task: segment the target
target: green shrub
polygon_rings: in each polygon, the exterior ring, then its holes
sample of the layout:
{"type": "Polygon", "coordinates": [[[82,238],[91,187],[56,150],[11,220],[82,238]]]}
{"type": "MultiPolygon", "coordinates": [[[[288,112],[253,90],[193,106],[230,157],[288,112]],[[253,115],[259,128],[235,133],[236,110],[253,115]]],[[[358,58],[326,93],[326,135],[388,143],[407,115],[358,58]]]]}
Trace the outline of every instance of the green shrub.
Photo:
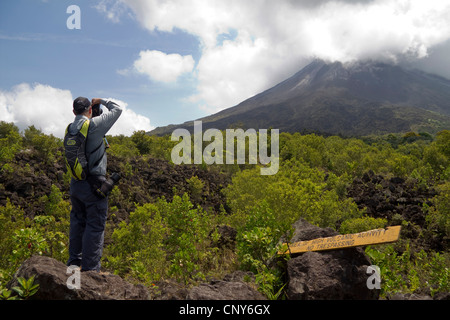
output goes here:
{"type": "Polygon", "coordinates": [[[0,295],[0,300],[24,300],[28,299],[32,296],[37,293],[40,285],[34,283],[35,278],[33,274],[33,276],[27,279],[20,277],[17,279],[19,286],[15,286],[10,290],[5,289],[1,290],[0,295]],[[15,294],[17,295],[13,295],[13,291],[15,294]]]}
{"type": "Polygon", "coordinates": [[[5,206],[0,207],[0,256],[2,257],[0,260],[0,285],[8,281],[12,276],[18,266],[22,262],[22,258],[17,255],[13,256],[13,251],[17,249],[17,244],[15,241],[14,237],[30,223],[29,219],[25,217],[22,209],[12,205],[8,198],[5,206]],[[21,260],[15,260],[18,258],[21,260]]]}
{"type": "Polygon", "coordinates": [[[438,151],[447,157],[447,161],[450,157],[450,130],[443,130],[437,134],[435,143],[437,148],[438,148],[438,151]]]}
{"type": "Polygon", "coordinates": [[[351,199],[339,197],[332,184],[326,184],[324,173],[316,169],[311,169],[296,161],[285,161],[281,166],[280,172],[273,176],[261,176],[257,168],[241,171],[234,176],[232,182],[224,191],[229,205],[235,213],[246,212],[257,204],[265,200],[270,209],[274,212],[276,218],[286,225],[290,225],[301,217],[318,226],[336,228],[339,221],[362,216],[356,205],[351,199]]]}
{"type": "Polygon", "coordinates": [[[45,237],[48,248],[47,255],[60,261],[67,261],[68,257],[68,252],[67,248],[69,240],[70,216],[71,205],[70,202],[63,199],[63,194],[59,188],[52,184],[51,191],[48,196],[46,194],[38,200],[44,205],[44,214],[35,216],[33,220],[34,226],[45,237]]]}
{"type": "Polygon", "coordinates": [[[41,197],[38,202],[44,206],[45,210],[44,215],[36,215],[32,220],[26,217],[22,209],[12,205],[8,198],[6,205],[0,208],[0,255],[3,257],[0,260],[0,284],[10,279],[15,271],[23,261],[35,254],[40,255],[46,255],[63,262],[67,261],[68,255],[67,248],[68,242],[69,222],[70,204],[62,198],[62,193],[56,186],[52,185],[51,191],[48,196],[41,197]]]}
{"type": "Polygon", "coordinates": [[[36,254],[41,255],[47,252],[48,248],[48,245],[43,235],[36,228],[31,227],[27,228],[16,230],[12,238],[14,242],[14,247],[12,253],[12,257],[15,261],[19,261],[21,262],[27,259],[36,254]]]}
{"type": "Polygon", "coordinates": [[[405,250],[400,254],[394,249],[393,245],[386,245],[376,248],[369,246],[366,249],[366,253],[370,257],[372,264],[376,265],[380,267],[381,284],[381,296],[384,297],[388,294],[398,293],[413,293],[418,290],[424,289],[426,290],[430,289],[432,296],[438,292],[448,292],[450,288],[450,278],[449,257],[436,252],[426,252],[422,250],[417,254],[413,254],[408,244],[405,250]]]}
{"type": "Polygon", "coordinates": [[[105,267],[112,269],[116,273],[123,277],[131,277],[148,284],[158,280],[165,275],[166,262],[165,264],[166,253],[163,249],[163,241],[166,231],[166,227],[158,207],[153,204],[146,204],[142,206],[138,206],[134,212],[130,213],[129,222],[122,221],[114,231],[111,238],[112,242],[105,250],[105,267]]]}
{"type": "Polygon", "coordinates": [[[22,138],[20,135],[18,127],[12,123],[8,123],[0,120],[0,170],[5,165],[12,161],[17,153],[22,147],[22,138]]]}
{"type": "Polygon", "coordinates": [[[168,136],[162,137],[152,135],[148,135],[146,132],[141,130],[133,133],[131,140],[139,151],[140,155],[150,155],[154,157],[167,160],[171,160],[171,150],[176,144],[176,142],[172,142],[168,136]]]}
{"type": "Polygon", "coordinates": [[[25,146],[34,148],[35,152],[45,161],[47,165],[53,165],[54,161],[60,157],[61,155],[62,140],[51,135],[47,135],[41,132],[43,131],[37,129],[33,126],[29,126],[24,132],[24,136],[23,140],[25,146]]]}
{"type": "Polygon", "coordinates": [[[200,208],[194,208],[186,193],[181,197],[176,195],[170,203],[163,199],[159,199],[156,203],[137,206],[135,211],[131,213],[128,222],[121,222],[112,235],[112,242],[105,251],[105,266],[122,276],[129,276],[143,281],[148,284],[166,277],[171,277],[187,283],[196,278],[203,278],[208,271],[208,262],[213,259],[214,250],[210,249],[208,235],[213,228],[214,222],[213,217],[209,216],[200,208]]]}
{"type": "Polygon", "coordinates": [[[236,227],[238,232],[237,241],[237,252],[238,258],[241,263],[241,267],[256,273],[264,266],[268,267],[272,259],[277,253],[278,240],[284,231],[288,233],[288,230],[283,230],[280,221],[277,220],[273,212],[264,201],[259,205],[255,206],[236,227]]]}
{"type": "Polygon", "coordinates": [[[157,203],[167,224],[168,234],[164,242],[168,253],[168,258],[171,263],[168,274],[186,282],[197,277],[204,278],[206,270],[203,268],[211,258],[212,251],[208,250],[209,245],[208,234],[214,227],[213,217],[208,215],[201,207],[194,208],[194,205],[190,202],[188,194],[186,193],[181,197],[176,195],[170,203],[162,199],[157,203]]]}
{"type": "Polygon", "coordinates": [[[438,186],[439,194],[432,199],[432,206],[425,205],[428,212],[426,218],[427,224],[427,228],[433,232],[444,235],[447,237],[450,237],[450,182],[446,182],[445,184],[438,186]]]}
{"type": "Polygon", "coordinates": [[[249,270],[255,273],[256,283],[260,292],[270,299],[276,299],[281,293],[281,289],[283,286],[283,268],[279,267],[277,263],[277,253],[280,248],[279,238],[284,234],[289,233],[290,229],[286,228],[281,221],[277,220],[274,214],[264,201],[262,203],[254,207],[245,217],[241,217],[239,222],[236,226],[238,233],[236,250],[241,269],[249,270]]]}
{"type": "Polygon", "coordinates": [[[139,156],[139,151],[135,144],[131,141],[130,137],[127,137],[123,135],[113,136],[108,135],[107,138],[110,147],[108,150],[108,154],[110,154],[122,158],[127,158],[132,157],[139,156]]]}
{"type": "Polygon", "coordinates": [[[387,224],[387,220],[382,218],[376,218],[365,216],[364,217],[345,220],[341,225],[339,230],[341,234],[357,233],[375,229],[379,229],[384,228],[387,224]]]}
{"type": "Polygon", "coordinates": [[[190,198],[195,201],[200,201],[203,194],[203,191],[204,185],[203,181],[196,176],[192,176],[191,178],[187,179],[186,179],[188,191],[189,191],[190,198]]]}

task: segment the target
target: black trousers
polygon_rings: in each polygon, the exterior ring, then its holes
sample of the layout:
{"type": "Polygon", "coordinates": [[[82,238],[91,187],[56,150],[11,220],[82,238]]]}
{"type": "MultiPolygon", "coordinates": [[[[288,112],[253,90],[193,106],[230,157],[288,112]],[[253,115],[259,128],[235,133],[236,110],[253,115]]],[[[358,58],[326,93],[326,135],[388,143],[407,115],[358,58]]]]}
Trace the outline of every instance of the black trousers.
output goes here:
{"type": "Polygon", "coordinates": [[[103,249],[104,235],[108,206],[108,198],[100,198],[92,192],[90,184],[86,181],[78,181],[72,179],[70,187],[70,195],[72,206],[70,217],[69,250],[69,258],[67,265],[73,265],[80,266],[82,271],[95,270],[100,271],[100,260],[102,256],[103,249]]]}

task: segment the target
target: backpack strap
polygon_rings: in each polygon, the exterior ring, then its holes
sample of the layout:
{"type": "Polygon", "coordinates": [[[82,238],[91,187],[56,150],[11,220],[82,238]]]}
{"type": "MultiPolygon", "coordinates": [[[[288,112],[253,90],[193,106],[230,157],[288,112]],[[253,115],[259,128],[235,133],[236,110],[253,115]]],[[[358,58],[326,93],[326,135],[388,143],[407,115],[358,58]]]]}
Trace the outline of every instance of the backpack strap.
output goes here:
{"type": "Polygon", "coordinates": [[[67,135],[69,128],[72,123],[71,123],[66,127],[65,134],[66,135],[67,135]]]}
{"type": "MultiPolygon", "coordinates": [[[[72,177],[76,177],[77,176],[73,168],[69,163],[65,154],[64,158],[66,165],[67,170],[70,170],[72,177]]],[[[65,134],[65,140],[66,138],[69,130],[69,126],[70,127],[72,123],[71,123],[66,127],[65,134]]]]}
{"type": "Polygon", "coordinates": [[[86,173],[86,177],[90,176],[89,171],[89,162],[88,157],[86,153],[86,147],[88,136],[90,124],[90,120],[88,118],[83,124],[80,130],[81,134],[82,134],[85,136],[84,147],[84,155],[86,158],[86,168],[85,166],[86,173]]]}

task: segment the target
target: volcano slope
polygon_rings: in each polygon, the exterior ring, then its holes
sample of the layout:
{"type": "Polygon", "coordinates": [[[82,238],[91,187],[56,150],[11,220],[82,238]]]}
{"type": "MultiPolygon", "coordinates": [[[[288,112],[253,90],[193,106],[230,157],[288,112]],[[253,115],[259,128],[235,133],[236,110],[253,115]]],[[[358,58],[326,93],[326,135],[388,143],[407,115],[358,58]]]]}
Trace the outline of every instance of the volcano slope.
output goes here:
{"type": "MultiPolygon", "coordinates": [[[[329,63],[322,60],[315,60],[289,78],[273,87],[243,101],[237,105],[200,119],[204,129],[215,128],[222,130],[238,127],[245,129],[252,128],[275,128],[283,132],[319,133],[328,135],[359,136],[417,131],[425,131],[433,134],[450,126],[450,80],[416,70],[410,70],[394,65],[373,61],[357,61],[349,63],[329,63]]],[[[149,133],[156,135],[167,135],[177,128],[193,129],[193,122],[189,121],[182,124],[156,128],[149,133]]]]}

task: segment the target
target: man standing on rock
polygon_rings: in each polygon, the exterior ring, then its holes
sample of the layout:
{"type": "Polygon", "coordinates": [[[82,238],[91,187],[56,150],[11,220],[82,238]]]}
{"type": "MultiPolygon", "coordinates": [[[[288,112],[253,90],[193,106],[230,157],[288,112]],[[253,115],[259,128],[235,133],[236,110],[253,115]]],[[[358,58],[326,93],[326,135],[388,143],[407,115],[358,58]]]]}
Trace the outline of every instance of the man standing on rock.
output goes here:
{"type": "Polygon", "coordinates": [[[88,180],[77,180],[72,178],[70,186],[70,195],[72,207],[70,215],[69,254],[68,266],[74,265],[80,266],[82,271],[100,270],[100,261],[103,250],[104,233],[107,215],[108,203],[108,197],[100,197],[94,193],[93,181],[104,181],[107,167],[106,146],[104,137],[122,113],[122,109],[116,103],[97,98],[92,99],[92,103],[86,97],[77,97],[73,103],[73,112],[75,116],[74,122],[68,126],[68,133],[75,135],[81,129],[85,121],[90,120],[86,142],[86,156],[88,160],[88,180]],[[105,106],[109,111],[93,117],[93,106],[99,104],[105,106]]]}

